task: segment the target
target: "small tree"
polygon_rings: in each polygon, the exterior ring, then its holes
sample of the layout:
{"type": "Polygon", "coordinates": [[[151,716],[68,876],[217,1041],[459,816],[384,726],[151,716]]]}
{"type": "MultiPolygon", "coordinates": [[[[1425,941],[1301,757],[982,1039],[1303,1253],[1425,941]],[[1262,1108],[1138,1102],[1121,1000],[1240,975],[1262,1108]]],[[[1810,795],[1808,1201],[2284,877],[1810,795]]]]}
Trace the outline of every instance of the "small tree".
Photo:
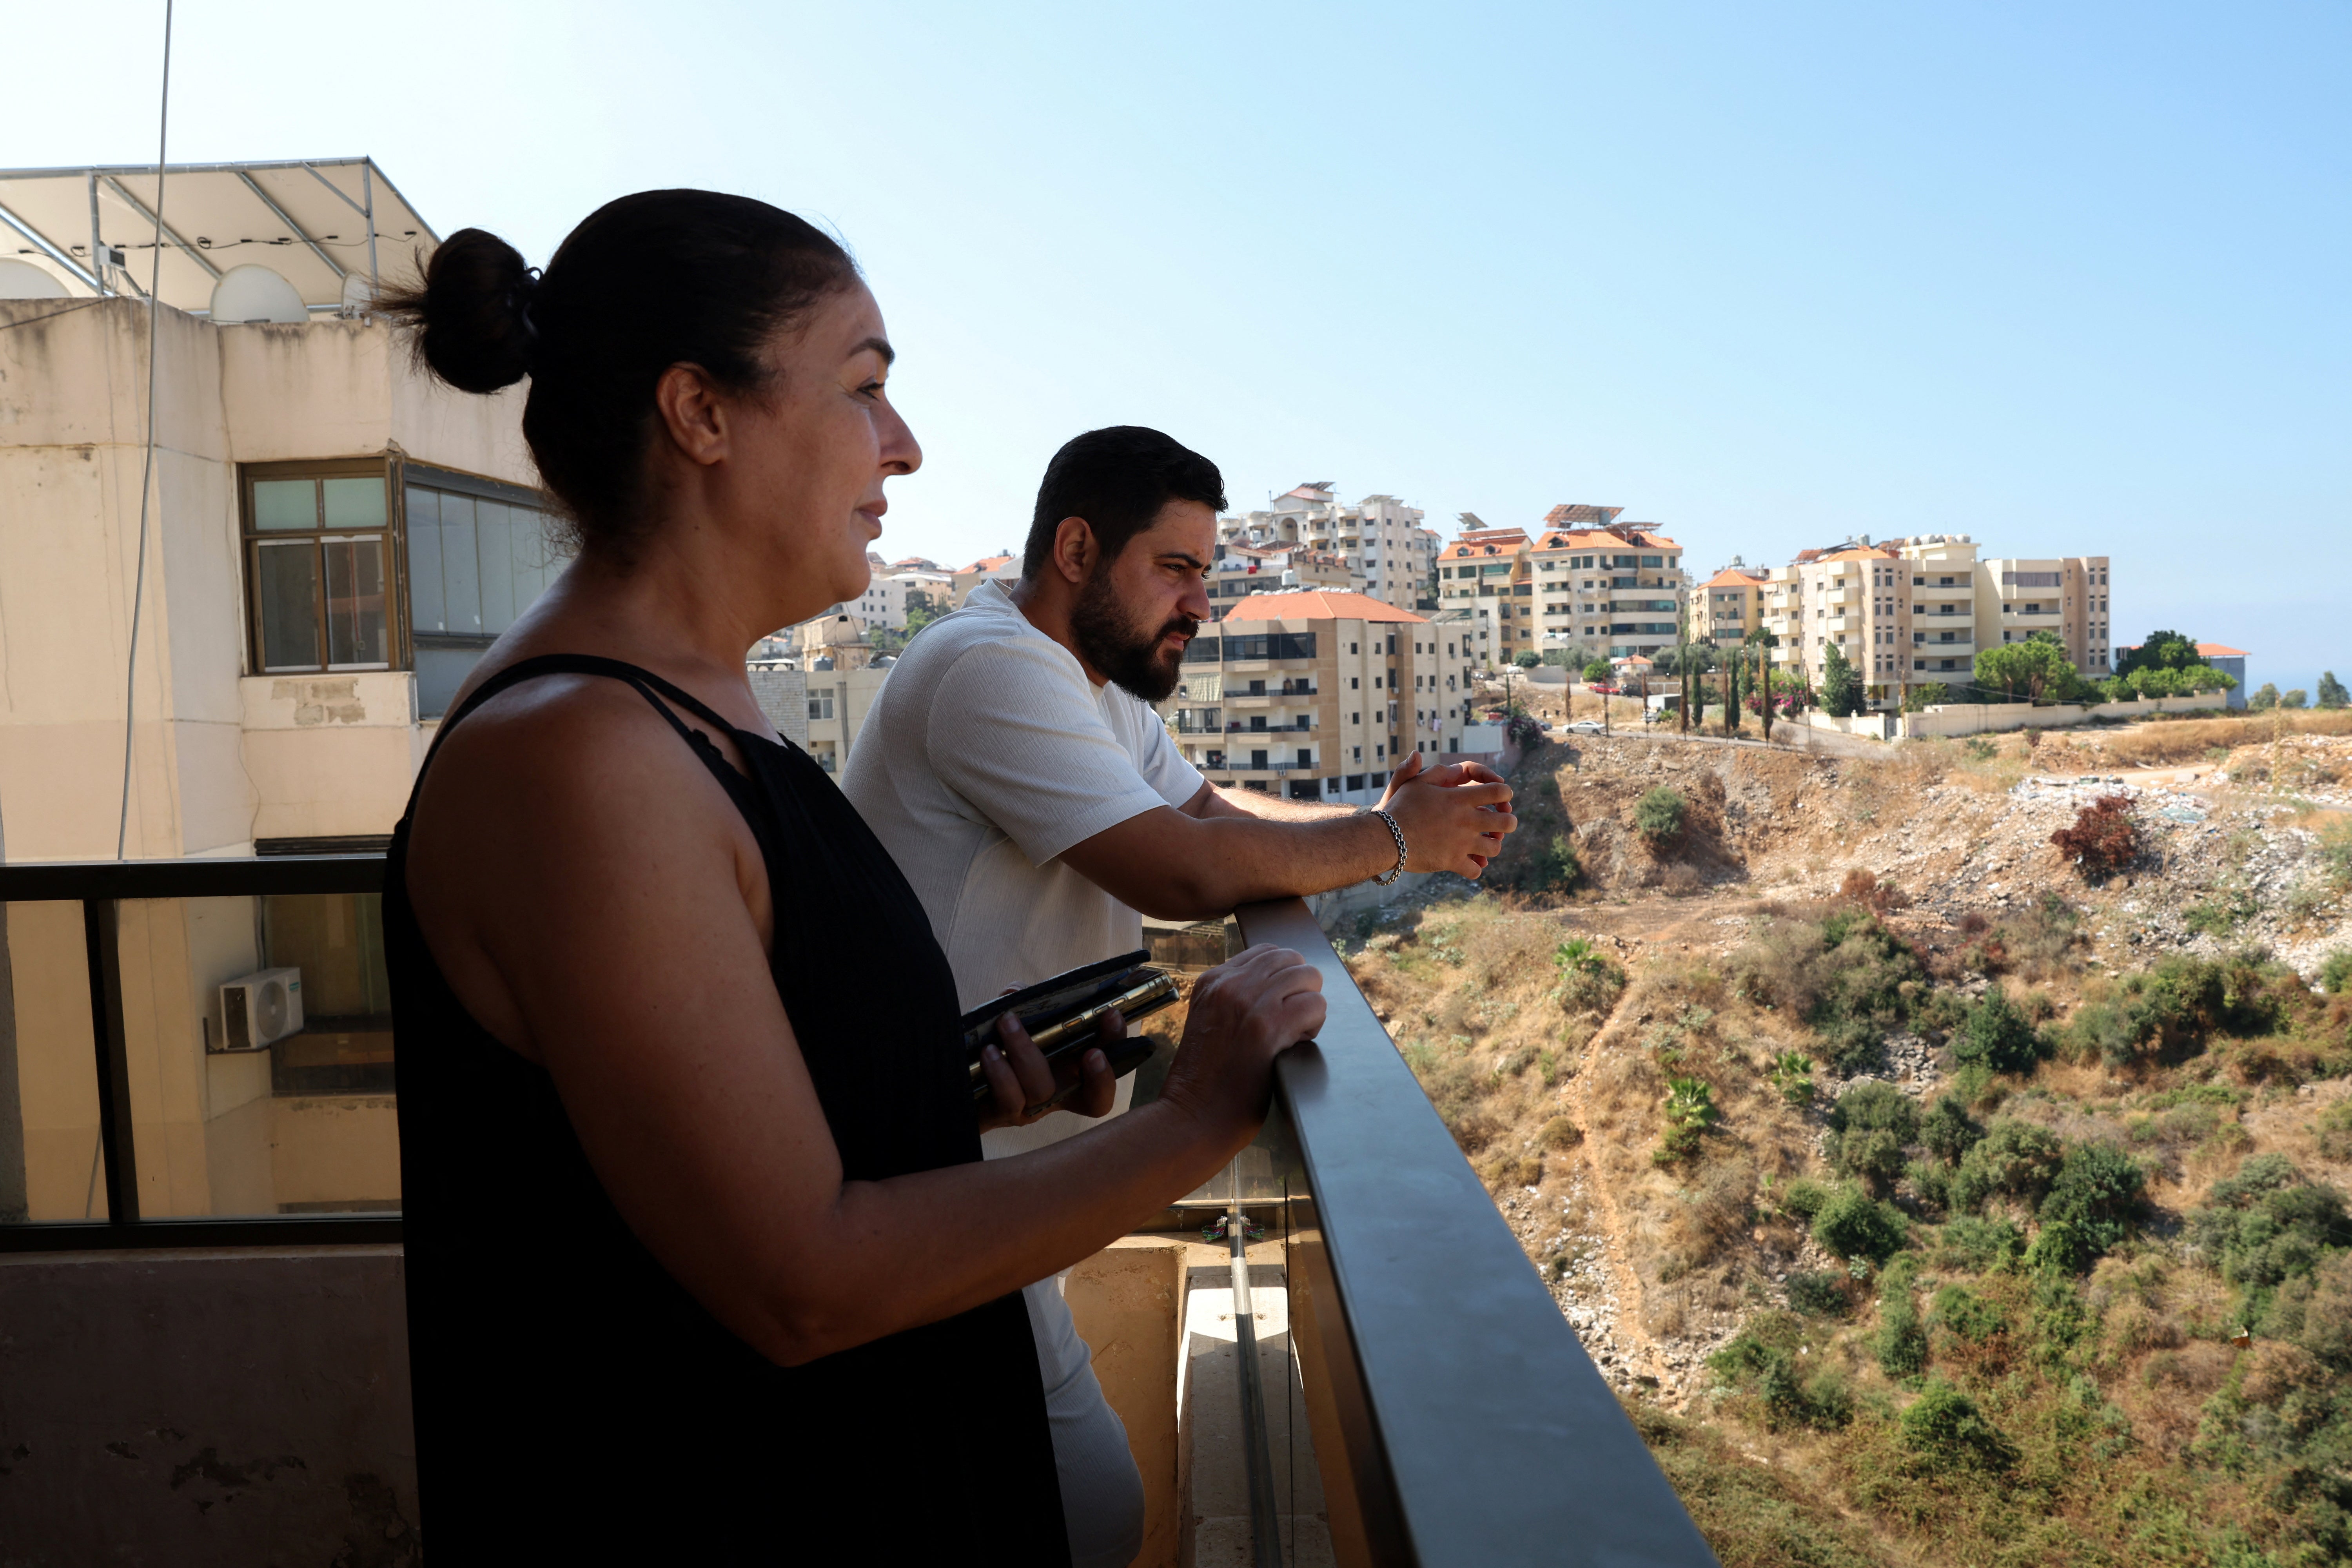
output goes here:
{"type": "Polygon", "coordinates": [[[1771,668],[1770,650],[1780,646],[1777,635],[1759,626],[1748,634],[1747,642],[1755,650],[1759,671],[1758,689],[1760,698],[1759,709],[1763,740],[1768,746],[1770,741],[1773,718],[1773,692],[1774,679],[1771,668]]]}
{"type": "Polygon", "coordinates": [[[2073,861],[2087,879],[2110,875],[2128,866],[2141,852],[2141,835],[2128,796],[2109,794],[2079,809],[2074,825],[2053,833],[2050,841],[2073,861]]]}
{"type": "Polygon", "coordinates": [[[2034,637],[2023,642],[2006,644],[1984,649],[1976,655],[1974,672],[1979,687],[1999,687],[2014,701],[2022,688],[2029,702],[2039,702],[2048,688],[2060,687],[2075,673],[2061,645],[2034,637]]]}
{"type": "Polygon", "coordinates": [[[2203,662],[2195,639],[2171,630],[2156,630],[2138,647],[2120,649],[2116,667],[2118,677],[2126,677],[2142,670],[2183,668],[2203,662]]]}
{"type": "Polygon", "coordinates": [[[1608,681],[1612,672],[1612,668],[1604,658],[1595,657],[1583,666],[1581,672],[1581,679],[1587,684],[1603,683],[1608,681]]]}
{"type": "Polygon", "coordinates": [[[2342,709],[2352,705],[2352,695],[2332,670],[2323,671],[2317,687],[2316,706],[2323,709],[2342,709]]]}
{"type": "Polygon", "coordinates": [[[1904,711],[1913,713],[1920,712],[1928,707],[1943,704],[1949,700],[1949,687],[1945,682],[1924,682],[1907,689],[1904,704],[1904,711]]]}
{"type": "Polygon", "coordinates": [[[2279,707],[2285,710],[2302,710],[2309,705],[2308,692],[2301,689],[2291,689],[2282,695],[2279,701],[2279,707]]]}
{"type": "Polygon", "coordinates": [[[1635,825],[1639,832],[1654,846],[1672,838],[1682,831],[1685,807],[1685,796],[1670,786],[1659,784],[1641,796],[1635,809],[1635,825]]]}
{"type": "Polygon", "coordinates": [[[1822,707],[1832,717],[1850,717],[1859,708],[1858,685],[1853,667],[1834,644],[1827,648],[1824,663],[1822,693],[1822,707]]]}
{"type": "Polygon", "coordinates": [[[2253,692],[2247,702],[2250,710],[2256,711],[2267,711],[2277,708],[2281,701],[2280,692],[2275,684],[2266,682],[2253,692]]]}

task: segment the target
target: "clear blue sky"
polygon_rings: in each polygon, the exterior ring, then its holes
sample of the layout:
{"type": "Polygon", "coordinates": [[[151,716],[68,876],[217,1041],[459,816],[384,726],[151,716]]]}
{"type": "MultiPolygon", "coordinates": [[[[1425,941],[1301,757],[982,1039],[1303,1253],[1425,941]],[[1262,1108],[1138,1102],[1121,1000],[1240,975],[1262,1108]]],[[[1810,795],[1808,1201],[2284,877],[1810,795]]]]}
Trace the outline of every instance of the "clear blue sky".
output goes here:
{"type": "MultiPolygon", "coordinates": [[[[1237,506],[1311,478],[1402,497],[1450,529],[1455,511],[1528,525],[1562,500],[1622,504],[1681,538],[1696,565],[1767,562],[1853,533],[1971,532],[1990,553],[2110,553],[2122,641],[2159,625],[2254,650],[2253,679],[2309,687],[2323,666],[2352,677],[2352,619],[2336,598],[2352,553],[2352,8],[2335,1],[2249,5],[1023,6],[432,3],[300,7],[183,1],[173,62],[175,161],[371,153],[438,228],[493,227],[538,261],[597,203],[637,187],[689,183],[753,193],[836,226],[863,260],[903,354],[896,389],[929,453],[922,473],[897,483],[884,551],[961,560],[1018,540],[1042,463],[1069,434],[1112,421],[1159,425],[1217,459],[1237,506]]],[[[68,5],[0,0],[0,162],[32,164],[152,159],[160,4],[135,0],[95,27],[68,5]]]]}

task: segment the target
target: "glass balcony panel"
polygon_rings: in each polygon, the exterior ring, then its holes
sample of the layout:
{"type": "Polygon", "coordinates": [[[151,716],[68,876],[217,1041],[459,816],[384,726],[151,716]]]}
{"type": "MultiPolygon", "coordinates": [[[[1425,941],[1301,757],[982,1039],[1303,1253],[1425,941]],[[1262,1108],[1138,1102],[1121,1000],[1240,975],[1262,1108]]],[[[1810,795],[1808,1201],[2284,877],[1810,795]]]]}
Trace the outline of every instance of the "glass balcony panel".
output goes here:
{"type": "Polygon", "coordinates": [[[79,902],[46,900],[0,903],[0,1223],[105,1220],[109,1214],[100,1133],[100,1103],[85,929],[79,902]]]}
{"type": "Polygon", "coordinates": [[[389,991],[384,964],[380,895],[346,893],[126,900],[116,905],[125,1054],[141,1218],[397,1212],[400,1194],[389,991]]]}

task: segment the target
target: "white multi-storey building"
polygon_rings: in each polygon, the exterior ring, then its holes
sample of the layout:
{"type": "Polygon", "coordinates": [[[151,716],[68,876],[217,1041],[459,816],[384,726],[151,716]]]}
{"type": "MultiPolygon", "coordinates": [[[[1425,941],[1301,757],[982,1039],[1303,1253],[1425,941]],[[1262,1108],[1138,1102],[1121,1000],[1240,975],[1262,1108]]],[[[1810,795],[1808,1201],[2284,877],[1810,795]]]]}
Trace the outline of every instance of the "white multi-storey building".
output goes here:
{"type": "Polygon", "coordinates": [[[1433,607],[1433,574],[1441,542],[1437,532],[1420,526],[1424,513],[1386,494],[1371,494],[1351,507],[1336,500],[1331,481],[1313,481],[1295,487],[1265,509],[1220,520],[1220,542],[1265,548],[1290,544],[1338,557],[1350,573],[1352,588],[1396,608],[1425,610],[1433,607]]]}

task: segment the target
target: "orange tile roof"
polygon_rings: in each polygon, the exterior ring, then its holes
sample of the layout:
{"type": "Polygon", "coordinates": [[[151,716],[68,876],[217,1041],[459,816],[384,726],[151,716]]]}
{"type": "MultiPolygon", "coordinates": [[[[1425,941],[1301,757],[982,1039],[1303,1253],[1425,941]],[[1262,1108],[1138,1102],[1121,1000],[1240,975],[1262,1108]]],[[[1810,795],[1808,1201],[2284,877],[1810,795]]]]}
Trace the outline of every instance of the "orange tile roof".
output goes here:
{"type": "Polygon", "coordinates": [[[2216,643],[2200,643],[2195,646],[2200,657],[2251,657],[2246,650],[2238,649],[2216,643]]]}
{"type": "Polygon", "coordinates": [[[1546,534],[1537,546],[1538,550],[1575,549],[1680,549],[1672,538],[1635,525],[1629,525],[1623,533],[1604,530],[1563,530],[1546,534]]]}
{"type": "Polygon", "coordinates": [[[1753,573],[1735,568],[1726,568],[1701,586],[1707,588],[1723,587],[1758,587],[1766,580],[1762,573],[1753,573]]]}
{"type": "Polygon", "coordinates": [[[1801,559],[1808,555],[1812,559],[1807,563],[1820,563],[1854,560],[1897,560],[1902,558],[1893,550],[1876,546],[1861,546],[1827,552],[1801,552],[1801,559]]]}
{"type": "Polygon", "coordinates": [[[1234,603],[1222,624],[1293,619],[1349,619],[1368,621],[1423,623],[1427,618],[1358,593],[1334,591],[1302,591],[1253,595],[1234,603]]]}
{"type": "Polygon", "coordinates": [[[1529,542],[1525,531],[1517,529],[1496,529],[1467,532],[1460,536],[1456,542],[1442,553],[1440,559],[1455,559],[1504,553],[1506,546],[1512,554],[1529,542]]]}
{"type": "Polygon", "coordinates": [[[973,573],[982,573],[995,570],[1013,561],[1016,557],[1007,554],[1001,554],[982,558],[958,571],[956,574],[960,575],[973,573]]]}

